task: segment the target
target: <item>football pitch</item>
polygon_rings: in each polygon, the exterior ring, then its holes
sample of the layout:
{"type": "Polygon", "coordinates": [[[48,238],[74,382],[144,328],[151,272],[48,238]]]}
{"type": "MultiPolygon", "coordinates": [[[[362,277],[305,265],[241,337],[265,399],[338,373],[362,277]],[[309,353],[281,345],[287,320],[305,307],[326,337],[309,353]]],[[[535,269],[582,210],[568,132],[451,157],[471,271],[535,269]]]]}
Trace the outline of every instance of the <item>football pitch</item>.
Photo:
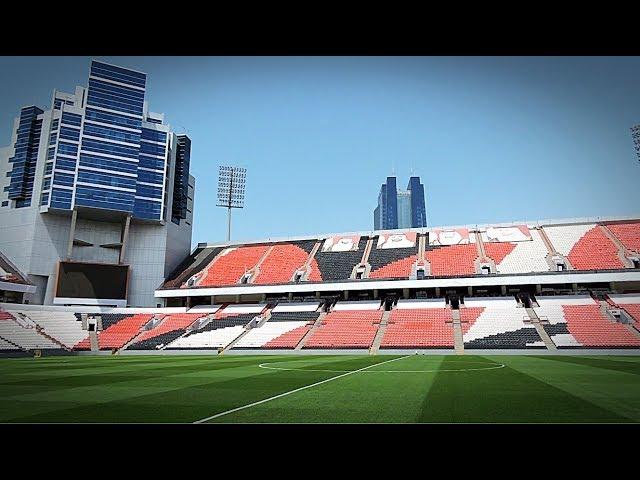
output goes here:
{"type": "Polygon", "coordinates": [[[0,360],[0,422],[133,423],[430,423],[438,422],[511,423],[640,422],[640,356],[528,356],[343,355],[272,355],[186,356],[153,356],[72,356],[0,360]]]}

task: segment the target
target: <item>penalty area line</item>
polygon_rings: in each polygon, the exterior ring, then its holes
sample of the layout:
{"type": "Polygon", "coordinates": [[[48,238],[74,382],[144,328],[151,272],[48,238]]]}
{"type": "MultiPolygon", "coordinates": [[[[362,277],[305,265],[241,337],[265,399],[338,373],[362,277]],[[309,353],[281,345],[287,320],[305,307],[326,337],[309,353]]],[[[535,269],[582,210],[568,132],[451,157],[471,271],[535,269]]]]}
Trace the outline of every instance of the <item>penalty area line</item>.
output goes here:
{"type": "Polygon", "coordinates": [[[216,418],[249,408],[298,392],[310,388],[357,373],[361,372],[370,368],[380,365],[403,359],[412,355],[405,355],[405,356],[392,359],[377,363],[355,370],[351,371],[311,384],[258,401],[213,415],[193,422],[195,424],[200,424],[216,418]]]}

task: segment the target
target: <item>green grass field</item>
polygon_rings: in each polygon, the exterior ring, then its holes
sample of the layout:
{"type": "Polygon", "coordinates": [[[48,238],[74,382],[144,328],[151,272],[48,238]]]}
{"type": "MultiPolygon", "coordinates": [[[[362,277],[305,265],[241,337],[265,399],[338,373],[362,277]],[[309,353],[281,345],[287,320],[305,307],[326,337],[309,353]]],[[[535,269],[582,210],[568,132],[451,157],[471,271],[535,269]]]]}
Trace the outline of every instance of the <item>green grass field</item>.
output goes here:
{"type": "Polygon", "coordinates": [[[202,423],[288,422],[419,423],[430,422],[640,422],[640,357],[630,356],[384,356],[291,356],[118,356],[100,357],[78,356],[0,360],[0,422],[118,422],[189,423],[208,419],[202,423]]]}

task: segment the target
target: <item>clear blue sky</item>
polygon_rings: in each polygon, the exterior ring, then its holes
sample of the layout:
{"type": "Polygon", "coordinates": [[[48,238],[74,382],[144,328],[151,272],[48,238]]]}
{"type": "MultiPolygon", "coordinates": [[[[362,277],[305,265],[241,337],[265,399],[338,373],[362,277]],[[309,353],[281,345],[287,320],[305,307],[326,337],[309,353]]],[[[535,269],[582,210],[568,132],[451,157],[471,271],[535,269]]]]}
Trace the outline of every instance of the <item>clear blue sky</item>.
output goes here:
{"type": "MultiPolygon", "coordinates": [[[[237,240],[373,229],[373,211],[380,185],[394,166],[401,186],[405,187],[412,167],[425,184],[428,224],[434,226],[582,216],[629,215],[640,213],[640,164],[636,158],[629,128],[640,121],[640,58],[378,57],[94,57],[148,73],[147,97],[152,111],[164,112],[169,123],[180,133],[186,130],[193,142],[191,172],[197,180],[193,242],[225,240],[227,211],[215,207],[218,164],[236,164],[248,168],[246,208],[234,213],[233,237],[237,240]]],[[[86,85],[90,58],[86,57],[0,57],[0,144],[8,145],[12,123],[21,106],[33,104],[48,108],[53,88],[72,92],[75,85],[86,85]]]]}

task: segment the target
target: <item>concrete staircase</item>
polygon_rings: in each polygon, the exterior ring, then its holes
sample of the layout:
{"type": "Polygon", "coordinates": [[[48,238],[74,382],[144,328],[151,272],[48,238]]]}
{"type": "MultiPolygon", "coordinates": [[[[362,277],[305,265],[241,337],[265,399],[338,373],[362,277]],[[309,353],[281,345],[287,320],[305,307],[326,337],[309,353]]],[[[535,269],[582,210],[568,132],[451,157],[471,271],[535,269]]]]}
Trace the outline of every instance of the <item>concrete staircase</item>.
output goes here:
{"type": "Polygon", "coordinates": [[[99,351],[99,347],[98,336],[96,331],[93,331],[89,332],[90,345],[91,349],[92,352],[96,352],[99,351]]]}
{"type": "Polygon", "coordinates": [[[326,312],[322,312],[317,319],[311,328],[307,332],[296,346],[294,349],[298,351],[302,349],[312,334],[315,329],[319,328],[327,314],[326,312]]]}
{"type": "Polygon", "coordinates": [[[383,315],[369,352],[372,356],[378,354],[380,346],[388,325],[388,321],[392,312],[390,311],[384,311],[383,315]]]}
{"type": "Polygon", "coordinates": [[[553,342],[550,337],[544,329],[542,323],[541,325],[540,320],[533,308],[525,308],[526,312],[530,319],[532,324],[536,330],[548,350],[556,351],[557,349],[556,345],[553,342]]]}
{"type": "Polygon", "coordinates": [[[460,314],[459,310],[451,309],[452,314],[454,337],[454,348],[457,355],[464,355],[464,342],[460,314]]]}

